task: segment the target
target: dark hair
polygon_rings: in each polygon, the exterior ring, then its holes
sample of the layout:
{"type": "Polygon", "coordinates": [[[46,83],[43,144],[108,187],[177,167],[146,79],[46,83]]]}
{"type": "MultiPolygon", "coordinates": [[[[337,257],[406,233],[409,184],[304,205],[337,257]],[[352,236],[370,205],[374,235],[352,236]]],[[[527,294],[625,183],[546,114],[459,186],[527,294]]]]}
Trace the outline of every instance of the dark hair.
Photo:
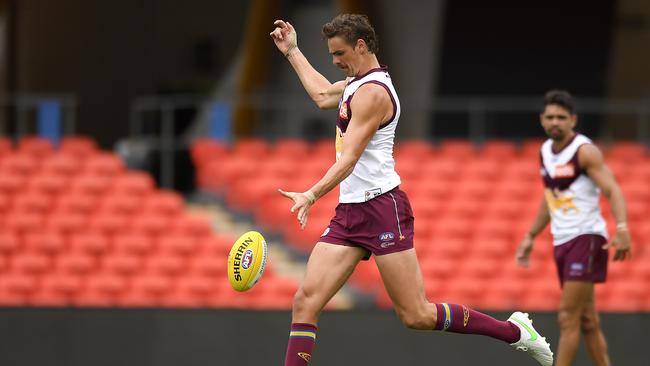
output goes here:
{"type": "Polygon", "coordinates": [[[567,110],[570,114],[574,114],[574,104],[572,95],[568,92],[564,90],[550,90],[545,94],[544,99],[544,108],[549,105],[557,105],[567,110]]]}
{"type": "Polygon", "coordinates": [[[347,43],[354,47],[358,39],[364,40],[370,53],[377,53],[379,49],[378,44],[378,40],[374,29],[366,15],[358,14],[340,14],[324,25],[322,31],[324,36],[329,39],[338,36],[342,37],[347,43]]]}

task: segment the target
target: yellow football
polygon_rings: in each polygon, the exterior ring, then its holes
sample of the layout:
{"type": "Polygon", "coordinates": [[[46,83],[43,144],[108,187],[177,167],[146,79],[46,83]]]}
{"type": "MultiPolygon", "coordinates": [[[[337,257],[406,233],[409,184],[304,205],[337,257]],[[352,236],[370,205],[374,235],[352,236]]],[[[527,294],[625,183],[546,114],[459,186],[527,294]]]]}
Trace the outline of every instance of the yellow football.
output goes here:
{"type": "Polygon", "coordinates": [[[266,243],[262,235],[256,231],[249,231],[242,235],[235,243],[230,251],[228,258],[228,276],[231,286],[237,291],[241,292],[246,291],[253,287],[259,280],[265,270],[268,252],[266,243]]]}

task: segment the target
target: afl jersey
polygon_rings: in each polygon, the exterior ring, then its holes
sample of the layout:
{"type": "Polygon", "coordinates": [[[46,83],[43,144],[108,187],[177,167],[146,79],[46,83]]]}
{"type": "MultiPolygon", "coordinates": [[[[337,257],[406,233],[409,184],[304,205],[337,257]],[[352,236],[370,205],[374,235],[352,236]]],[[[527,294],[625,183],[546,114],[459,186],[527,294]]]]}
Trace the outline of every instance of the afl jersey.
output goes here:
{"type": "Polygon", "coordinates": [[[552,150],[552,139],[547,140],[541,147],[541,173],[545,188],[545,197],[551,219],[551,230],[555,245],[561,245],[580,235],[589,234],[597,234],[607,238],[606,224],[601,214],[599,203],[600,190],[579,164],[578,151],[581,145],[593,143],[590,139],[580,134],[576,134],[572,140],[564,149],[557,153],[552,150]]]}
{"type": "Polygon", "coordinates": [[[355,203],[368,201],[398,186],[401,182],[399,175],[395,172],[395,163],[393,157],[393,149],[395,133],[400,114],[400,104],[386,67],[369,70],[366,74],[348,80],[339,103],[338,116],[336,126],[336,159],[340,158],[348,125],[353,116],[354,112],[351,107],[351,102],[356,91],[362,86],[370,83],[378,85],[384,88],[390,97],[393,109],[392,117],[386,122],[381,125],[370,140],[350,175],[340,183],[339,203],[355,203]]]}

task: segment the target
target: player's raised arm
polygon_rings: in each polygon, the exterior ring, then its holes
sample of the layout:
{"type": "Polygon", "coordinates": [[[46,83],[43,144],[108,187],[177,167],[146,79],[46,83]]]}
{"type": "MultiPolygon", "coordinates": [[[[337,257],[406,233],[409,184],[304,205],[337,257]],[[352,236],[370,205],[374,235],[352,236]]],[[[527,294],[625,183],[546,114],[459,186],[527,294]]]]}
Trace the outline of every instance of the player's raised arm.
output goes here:
{"type": "Polygon", "coordinates": [[[627,223],[627,213],[625,201],[623,194],[612,173],[605,163],[603,156],[599,149],[595,145],[587,144],[580,147],[578,155],[581,166],[585,169],[588,175],[601,190],[604,196],[609,200],[612,212],[617,224],[615,237],[610,242],[616,249],[614,260],[624,260],[630,255],[631,245],[631,240],[627,223]]]}
{"type": "Polygon", "coordinates": [[[310,64],[306,58],[300,51],[297,45],[297,35],[295,30],[291,24],[282,20],[276,20],[273,24],[277,27],[269,34],[277,47],[289,61],[296,72],[303,86],[308,94],[320,109],[332,109],[337,107],[339,99],[343,92],[345,85],[345,81],[340,81],[332,84],[310,64]]]}

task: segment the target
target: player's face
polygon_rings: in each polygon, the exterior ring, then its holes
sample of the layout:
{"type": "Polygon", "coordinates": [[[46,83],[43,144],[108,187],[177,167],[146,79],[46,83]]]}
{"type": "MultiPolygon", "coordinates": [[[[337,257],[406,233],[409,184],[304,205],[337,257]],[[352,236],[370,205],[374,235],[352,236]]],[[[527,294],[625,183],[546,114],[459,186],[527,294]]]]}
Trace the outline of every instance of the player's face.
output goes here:
{"type": "Polygon", "coordinates": [[[552,139],[558,141],[563,141],[566,137],[571,135],[576,124],[577,118],[575,114],[571,114],[568,110],[558,105],[547,105],[544,111],[540,116],[541,124],[548,136],[552,139]]]}
{"type": "Polygon", "coordinates": [[[329,52],[332,56],[332,60],[333,64],[342,70],[346,76],[351,77],[356,76],[359,70],[359,58],[360,54],[357,46],[353,47],[340,37],[336,36],[328,39],[328,46],[329,52]]]}

